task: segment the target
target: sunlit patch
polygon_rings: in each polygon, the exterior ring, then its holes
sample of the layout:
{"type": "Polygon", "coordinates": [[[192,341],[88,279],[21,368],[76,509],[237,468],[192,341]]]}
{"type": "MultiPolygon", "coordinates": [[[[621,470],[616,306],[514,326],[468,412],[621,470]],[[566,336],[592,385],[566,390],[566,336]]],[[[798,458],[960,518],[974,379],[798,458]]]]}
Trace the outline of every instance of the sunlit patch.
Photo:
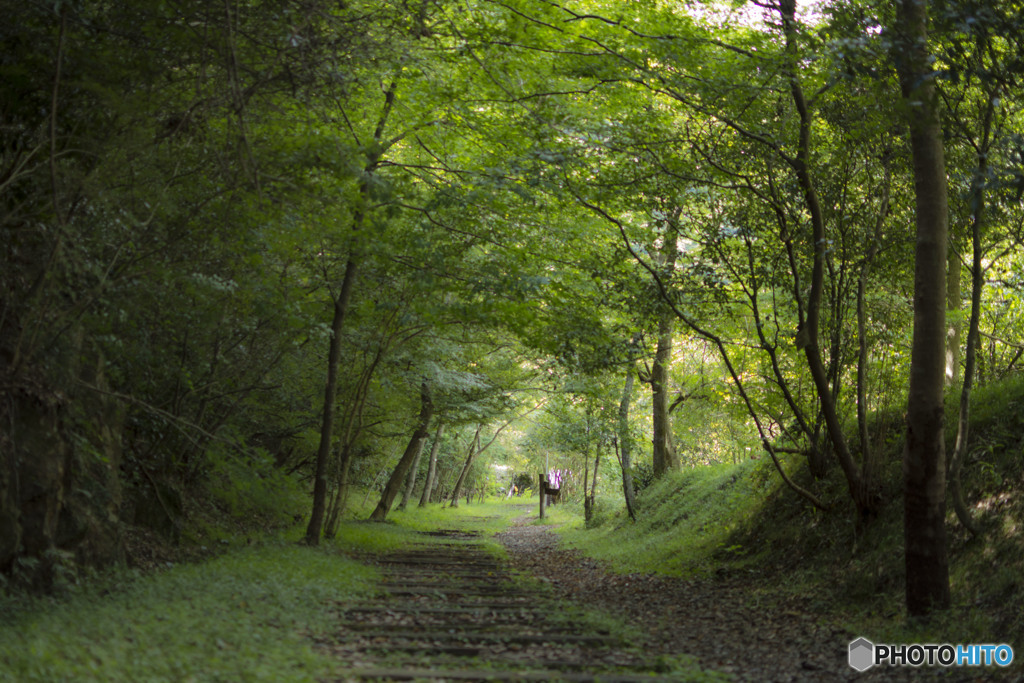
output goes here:
{"type": "Polygon", "coordinates": [[[1005,492],[994,495],[981,499],[974,505],[974,509],[980,512],[991,512],[996,511],[1005,507],[1011,503],[1012,497],[1009,492],[1005,492]]]}

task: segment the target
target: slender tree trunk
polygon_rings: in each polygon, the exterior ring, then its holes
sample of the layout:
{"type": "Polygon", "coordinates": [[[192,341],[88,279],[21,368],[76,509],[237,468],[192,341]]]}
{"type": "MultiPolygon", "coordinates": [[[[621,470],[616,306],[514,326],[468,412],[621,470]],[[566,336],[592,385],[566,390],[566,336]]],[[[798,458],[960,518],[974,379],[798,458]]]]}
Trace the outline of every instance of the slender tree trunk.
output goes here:
{"type": "Polygon", "coordinates": [[[414,459],[410,467],[406,480],[404,491],[398,509],[403,511],[407,508],[408,502],[412,496],[415,487],[416,477],[418,471],[422,453],[422,443],[421,448],[417,451],[414,459]]]}
{"type": "Polygon", "coordinates": [[[386,468],[382,469],[376,474],[370,487],[367,488],[362,504],[364,508],[374,490],[379,479],[387,472],[386,468]]]}
{"type": "Polygon", "coordinates": [[[466,461],[454,486],[449,507],[459,507],[458,500],[466,477],[474,459],[479,451],[478,448],[480,440],[480,433],[483,426],[481,423],[477,428],[473,439],[470,446],[466,461]]]}
{"type": "Polygon", "coordinates": [[[591,484],[591,490],[590,495],[592,512],[594,511],[596,502],[596,494],[598,482],[598,472],[601,453],[600,444],[595,448],[594,469],[591,484]]]}
{"type": "Polygon", "coordinates": [[[339,472],[336,482],[334,493],[330,498],[330,502],[326,511],[326,519],[323,526],[322,537],[327,539],[331,539],[335,538],[341,512],[341,500],[342,492],[340,482],[341,477],[339,472]]]}
{"type": "Polygon", "coordinates": [[[798,41],[796,33],[795,0],[780,0],[780,12],[786,41],[791,95],[800,119],[799,139],[796,156],[789,160],[804,196],[804,203],[810,217],[812,231],[813,265],[804,326],[797,333],[797,346],[804,351],[828,432],[858,513],[858,528],[875,518],[876,505],[870,492],[864,484],[848,444],[840,421],[827,371],[823,362],[819,343],[822,294],[824,287],[825,252],[827,248],[826,227],[824,215],[810,170],[812,116],[797,74],[798,62],[798,41]]]}
{"type": "Polygon", "coordinates": [[[437,459],[440,444],[445,427],[443,422],[438,425],[434,438],[429,458],[427,475],[419,503],[418,507],[424,507],[429,503],[431,494],[435,484],[437,459]]]}
{"type": "Polygon", "coordinates": [[[980,219],[976,215],[974,222],[972,239],[974,252],[972,259],[972,300],[965,365],[958,417],[958,426],[954,450],[949,463],[950,494],[957,517],[966,529],[974,536],[979,535],[979,529],[972,517],[964,499],[960,476],[963,463],[966,455],[969,433],[970,401],[975,370],[980,320],[981,294],[984,281],[982,272],[980,231],[978,223],[980,219]]]}
{"type": "Polygon", "coordinates": [[[539,502],[539,519],[545,519],[546,501],[547,473],[540,473],[538,476],[539,502]]]}
{"type": "Polygon", "coordinates": [[[617,443],[619,447],[619,455],[622,474],[623,490],[628,514],[632,520],[636,522],[636,513],[635,494],[631,468],[631,448],[632,444],[629,431],[629,413],[634,381],[634,368],[631,363],[627,369],[622,398],[619,406],[617,443]]]}
{"type": "Polygon", "coordinates": [[[327,501],[327,467],[330,454],[333,430],[341,347],[341,336],[355,278],[357,269],[355,261],[349,260],[346,265],[340,293],[333,303],[332,332],[329,344],[327,376],[323,405],[320,439],[316,459],[312,510],[304,541],[310,545],[317,545],[321,536],[327,501]]]}
{"type": "Polygon", "coordinates": [[[335,538],[341,517],[346,507],[350,491],[350,474],[353,449],[352,444],[346,444],[343,448],[340,456],[339,471],[337,485],[336,498],[324,529],[323,537],[330,539],[335,538]]]}
{"type": "MultiPolygon", "coordinates": [[[[590,462],[589,453],[589,447],[584,450],[583,456],[584,468],[584,480],[583,484],[584,502],[584,509],[585,523],[590,523],[592,516],[592,512],[591,501],[589,495],[589,466],[590,462]]],[[[589,433],[588,435],[588,447],[589,445],[589,433]]]]}
{"type": "Polygon", "coordinates": [[[383,492],[379,502],[369,519],[373,521],[384,521],[391,507],[401,488],[403,482],[413,461],[421,451],[424,441],[428,434],[429,423],[434,409],[428,386],[424,383],[421,388],[421,409],[417,420],[417,424],[409,443],[401,458],[393,471],[383,492]]]}
{"type": "Polygon", "coordinates": [[[914,322],[907,416],[907,435],[903,466],[904,478],[906,597],[908,613],[914,616],[949,607],[950,598],[945,520],[945,461],[943,392],[945,379],[945,323],[948,220],[946,172],[942,136],[927,45],[927,6],[925,0],[901,0],[898,7],[897,44],[900,82],[908,110],[916,205],[914,322]]]}
{"type": "Polygon", "coordinates": [[[970,402],[973,385],[980,334],[980,314],[984,275],[982,260],[981,232],[984,218],[985,200],[983,183],[988,171],[987,157],[992,112],[990,104],[988,109],[976,176],[972,190],[971,201],[973,212],[971,228],[972,250],[971,306],[965,364],[958,417],[957,434],[954,448],[949,464],[950,493],[956,515],[965,528],[974,536],[978,535],[980,530],[972,518],[963,496],[960,474],[966,454],[969,433],[970,402]]]}
{"type": "Polygon", "coordinates": [[[432,495],[431,502],[439,503],[443,504],[447,497],[449,489],[448,482],[451,477],[452,468],[445,467],[438,470],[436,477],[436,483],[432,495]]]}
{"type": "Polygon", "coordinates": [[[670,312],[662,314],[659,324],[659,334],[656,352],[651,371],[653,442],[653,458],[654,476],[659,477],[667,472],[678,470],[679,465],[672,438],[670,406],[670,390],[668,378],[668,370],[671,363],[673,340],[674,315],[670,312]]]}
{"type": "MultiPolygon", "coordinates": [[[[670,406],[669,370],[672,362],[673,336],[675,325],[675,315],[671,308],[661,304],[658,325],[658,336],[655,356],[651,369],[653,446],[652,455],[654,476],[659,477],[667,472],[679,470],[679,463],[672,437],[670,406]]],[[[666,229],[660,254],[663,266],[669,274],[674,269],[678,254],[677,231],[674,225],[666,229]]]]}
{"type": "MultiPolygon", "coordinates": [[[[332,436],[342,329],[357,271],[357,258],[350,256],[346,264],[340,293],[334,301],[331,338],[328,357],[328,368],[320,440],[316,458],[312,512],[304,541],[309,544],[318,545],[321,534],[327,499],[327,489],[326,474],[332,436]]],[[[384,104],[374,132],[375,144],[366,158],[365,173],[367,177],[359,184],[360,204],[354,215],[352,229],[356,234],[363,229],[370,192],[370,178],[377,166],[385,149],[379,146],[393,106],[397,90],[397,79],[392,81],[385,95],[384,104]]]]}

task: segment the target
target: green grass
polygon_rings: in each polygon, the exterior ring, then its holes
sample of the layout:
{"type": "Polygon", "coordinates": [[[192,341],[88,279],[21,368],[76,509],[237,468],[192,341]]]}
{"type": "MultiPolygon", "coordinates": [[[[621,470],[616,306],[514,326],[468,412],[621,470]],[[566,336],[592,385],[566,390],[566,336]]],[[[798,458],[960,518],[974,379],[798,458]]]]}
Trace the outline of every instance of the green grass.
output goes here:
{"type": "Polygon", "coordinates": [[[342,550],[381,553],[404,548],[413,543],[428,543],[432,540],[420,532],[444,529],[459,529],[479,534],[485,548],[498,555],[503,554],[503,548],[490,537],[508,527],[512,520],[530,512],[523,505],[498,499],[487,499],[483,503],[463,504],[456,508],[443,507],[438,504],[430,504],[422,508],[412,505],[404,511],[393,509],[384,523],[365,522],[370,510],[358,507],[350,512],[351,518],[340,525],[337,537],[331,542],[342,550]]]}
{"type": "Polygon", "coordinates": [[[309,634],[329,627],[333,618],[329,608],[333,601],[348,599],[373,591],[375,571],[338,555],[332,550],[303,547],[293,543],[275,543],[231,552],[205,563],[178,567],[143,578],[124,572],[64,598],[7,600],[0,610],[6,613],[0,631],[0,681],[312,681],[329,673],[335,662],[314,650],[309,634]]]}
{"type": "MultiPolygon", "coordinates": [[[[492,501],[452,509],[432,506],[392,512],[387,523],[377,525],[351,519],[341,524],[337,538],[315,549],[295,543],[302,530],[264,535],[256,546],[232,549],[217,558],[148,575],[126,570],[86,582],[86,586],[53,598],[8,597],[0,599],[0,681],[314,681],[331,674],[340,663],[314,649],[312,636],[333,628],[335,603],[372,594],[378,577],[374,569],[344,556],[349,553],[380,553],[431,540],[418,532],[446,528],[476,530],[484,541],[525,511],[520,507],[492,501]]],[[[498,553],[500,546],[491,540],[486,547],[498,553]]],[[[369,512],[357,508],[352,513],[364,517],[369,512]]]]}
{"type": "Polygon", "coordinates": [[[717,553],[725,549],[738,555],[746,551],[732,542],[731,535],[757,512],[762,504],[765,478],[758,463],[748,462],[740,465],[723,465],[689,470],[668,476],[653,484],[638,500],[638,522],[632,522],[623,510],[614,511],[600,505],[590,529],[585,528],[580,516],[570,516],[571,507],[564,505],[555,507],[556,520],[561,522],[564,541],[591,556],[602,559],[618,572],[653,572],[679,576],[705,575],[718,565],[717,553]]]}
{"type": "MultiPolygon", "coordinates": [[[[427,536],[419,532],[445,529],[476,531],[485,548],[499,555],[504,551],[492,535],[507,528],[514,519],[537,515],[536,499],[497,500],[451,509],[434,505],[393,512],[385,524],[371,524],[359,520],[368,511],[356,509],[357,518],[342,523],[337,538],[314,549],[297,543],[301,530],[265,537],[254,546],[230,549],[218,558],[146,575],[130,570],[92,579],[56,598],[9,597],[0,600],[0,681],[316,681],[342,675],[345,663],[314,647],[318,634],[328,634],[336,627],[337,603],[373,595],[379,577],[375,570],[348,557],[409,547],[410,543],[451,542],[451,538],[427,536]]],[[[628,641],[638,636],[617,616],[564,604],[555,618],[598,632],[616,633],[628,641]]],[[[653,669],[680,675],[680,680],[720,680],[716,675],[700,671],[690,659],[679,657],[652,662],[653,669]]],[[[572,519],[571,505],[549,508],[549,520],[558,525],[572,519]]]]}
{"type": "MultiPolygon", "coordinates": [[[[821,482],[812,480],[801,460],[792,457],[785,463],[790,476],[834,507],[826,513],[816,510],[789,490],[766,458],[737,465],[694,469],[661,480],[639,496],[639,522],[631,523],[622,507],[600,510],[590,529],[584,527],[578,505],[559,506],[552,516],[567,544],[621,572],[653,572],[679,576],[722,576],[749,581],[752,602],[768,606],[789,604],[816,612],[829,627],[845,629],[878,642],[1007,642],[1019,650],[1024,645],[1024,488],[1024,375],[1018,375],[974,392],[969,454],[962,474],[968,502],[984,533],[972,540],[947,507],[953,608],[926,621],[907,619],[904,606],[901,470],[904,426],[899,416],[879,416],[884,433],[879,481],[884,503],[877,520],[858,535],[844,477],[836,465],[821,482]]],[[[958,396],[952,394],[947,402],[947,441],[952,448],[958,396]]]]}
{"type": "Polygon", "coordinates": [[[535,507],[528,507],[528,503],[520,503],[518,498],[515,502],[491,497],[483,502],[467,505],[463,501],[458,508],[443,508],[439,505],[432,504],[422,508],[408,508],[405,512],[396,510],[390,513],[388,521],[402,527],[418,531],[426,531],[447,528],[457,528],[476,532],[482,535],[492,535],[508,527],[513,519],[533,512],[535,507]]]}

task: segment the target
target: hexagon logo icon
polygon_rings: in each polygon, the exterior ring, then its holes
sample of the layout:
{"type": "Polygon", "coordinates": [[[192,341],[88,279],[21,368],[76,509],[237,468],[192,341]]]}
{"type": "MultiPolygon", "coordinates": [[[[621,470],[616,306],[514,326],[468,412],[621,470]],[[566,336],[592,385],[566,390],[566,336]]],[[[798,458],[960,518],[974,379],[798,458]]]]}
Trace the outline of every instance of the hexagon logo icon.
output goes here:
{"type": "Polygon", "coordinates": [[[849,645],[849,655],[848,660],[850,666],[859,672],[862,672],[874,665],[874,646],[872,642],[862,637],[852,641],[849,645]]]}

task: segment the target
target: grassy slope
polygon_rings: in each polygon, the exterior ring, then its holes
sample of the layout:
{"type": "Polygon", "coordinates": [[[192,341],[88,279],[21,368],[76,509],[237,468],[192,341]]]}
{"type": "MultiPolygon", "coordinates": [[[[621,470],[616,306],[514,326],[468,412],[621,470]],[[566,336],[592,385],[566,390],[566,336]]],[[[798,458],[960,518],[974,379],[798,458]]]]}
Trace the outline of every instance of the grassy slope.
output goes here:
{"type": "Polygon", "coordinates": [[[158,574],[140,577],[122,572],[104,586],[96,583],[58,600],[37,599],[2,605],[7,613],[0,631],[0,680],[23,681],[107,680],[112,681],[257,680],[311,681],[328,671],[328,661],[314,652],[305,634],[327,626],[330,617],[323,605],[371,590],[375,572],[328,549],[315,549],[281,542],[228,552],[206,563],[180,566],[158,574]]]}
{"type": "MultiPolygon", "coordinates": [[[[685,472],[654,485],[640,497],[640,520],[633,525],[621,511],[604,519],[597,528],[587,529],[564,508],[561,512],[565,542],[623,572],[650,571],[686,576],[720,574],[750,581],[761,602],[794,600],[821,613],[822,618],[880,642],[1010,642],[1019,652],[1024,643],[1024,376],[976,391],[973,404],[971,452],[963,477],[968,503],[986,530],[982,538],[971,540],[950,512],[951,581],[955,608],[925,624],[909,624],[903,617],[903,585],[901,475],[902,423],[891,418],[882,434],[881,490],[886,503],[879,519],[858,538],[843,478],[837,467],[821,482],[812,482],[799,460],[788,463],[790,474],[836,506],[826,515],[812,508],[785,487],[767,459],[685,472]]],[[[955,405],[948,406],[949,444],[955,434],[955,405]]]]}
{"type": "MultiPolygon", "coordinates": [[[[313,648],[310,636],[333,627],[335,602],[363,597],[375,590],[376,571],[342,554],[382,552],[425,540],[416,531],[458,526],[489,534],[506,527],[510,518],[524,514],[520,508],[492,503],[442,511],[438,506],[393,513],[387,524],[370,524],[356,520],[366,518],[368,510],[352,509],[355,520],[342,524],[338,538],[316,549],[297,544],[303,528],[273,537],[247,530],[252,546],[233,547],[216,558],[144,575],[136,571],[121,570],[102,579],[94,578],[56,598],[0,597],[0,681],[315,681],[336,671],[338,662],[313,648]]],[[[212,532],[207,528],[201,537],[207,541],[212,532]]],[[[500,545],[492,543],[493,552],[500,552],[500,545]]]]}

